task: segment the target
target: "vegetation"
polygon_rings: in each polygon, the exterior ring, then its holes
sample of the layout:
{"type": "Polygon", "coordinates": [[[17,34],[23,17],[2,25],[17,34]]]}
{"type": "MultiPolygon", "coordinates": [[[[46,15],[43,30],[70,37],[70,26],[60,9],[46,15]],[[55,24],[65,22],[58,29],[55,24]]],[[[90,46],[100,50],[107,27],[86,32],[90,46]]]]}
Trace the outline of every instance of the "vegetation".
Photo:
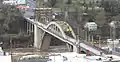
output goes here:
{"type": "Polygon", "coordinates": [[[77,28],[73,26],[77,26],[75,25],[82,27],[80,28],[84,28],[83,25],[87,22],[93,22],[93,21],[97,23],[101,28],[97,29],[100,31],[101,30],[102,33],[101,34],[103,33],[104,34],[103,36],[109,36],[109,30],[110,28],[108,24],[109,23],[114,20],[120,21],[118,20],[120,20],[119,15],[120,17],[120,1],[118,0],[97,0],[99,1],[93,0],[60,0],[60,2],[57,1],[59,0],[53,1],[55,0],[50,0],[50,2],[49,3],[54,6],[52,6],[50,7],[57,8],[61,8],[63,11],[65,15],[66,11],[68,16],[67,15],[67,19],[68,17],[67,22],[70,23],[73,28],[77,28]],[[88,14],[86,15],[82,14],[84,13],[88,14]],[[105,30],[107,32],[104,32],[105,30]],[[102,31],[103,30],[104,30],[103,32],[102,31]]]}
{"type": "Polygon", "coordinates": [[[49,3],[51,7],[55,7],[57,1],[55,0],[48,0],[49,3]]]}
{"type": "Polygon", "coordinates": [[[12,40],[16,42],[16,41],[20,41],[23,42],[21,41],[25,42],[32,39],[30,39],[31,37],[31,36],[26,34],[23,25],[24,27],[24,20],[25,20],[22,16],[21,11],[20,13],[19,9],[15,8],[15,6],[9,5],[0,5],[0,29],[1,27],[0,32],[0,41],[1,41],[5,43],[4,47],[5,47],[11,44],[9,44],[10,38],[12,38],[12,40]]]}

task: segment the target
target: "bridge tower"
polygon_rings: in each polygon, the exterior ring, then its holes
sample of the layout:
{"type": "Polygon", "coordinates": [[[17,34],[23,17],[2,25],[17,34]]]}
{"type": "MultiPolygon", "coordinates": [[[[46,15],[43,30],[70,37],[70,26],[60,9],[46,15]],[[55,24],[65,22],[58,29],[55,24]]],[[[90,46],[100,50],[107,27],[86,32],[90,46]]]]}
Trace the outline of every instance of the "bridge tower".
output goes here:
{"type": "MultiPolygon", "coordinates": [[[[34,27],[34,47],[40,49],[40,50],[44,50],[48,49],[49,44],[50,42],[49,41],[51,40],[51,36],[47,34],[45,34],[45,33],[42,29],[38,28],[35,24],[34,27]],[[44,48],[45,49],[41,48],[43,49],[40,48],[43,44],[44,48]],[[43,38],[47,38],[48,39],[43,39],[43,38]],[[42,42],[43,42],[43,43],[42,44],[42,42]],[[47,45],[48,45],[48,46],[47,47],[47,45]]],[[[39,22],[45,25],[46,25],[51,21],[52,17],[51,13],[52,15],[52,9],[50,8],[35,8],[35,14],[36,12],[35,17],[36,15],[35,20],[37,22],[39,22]]]]}

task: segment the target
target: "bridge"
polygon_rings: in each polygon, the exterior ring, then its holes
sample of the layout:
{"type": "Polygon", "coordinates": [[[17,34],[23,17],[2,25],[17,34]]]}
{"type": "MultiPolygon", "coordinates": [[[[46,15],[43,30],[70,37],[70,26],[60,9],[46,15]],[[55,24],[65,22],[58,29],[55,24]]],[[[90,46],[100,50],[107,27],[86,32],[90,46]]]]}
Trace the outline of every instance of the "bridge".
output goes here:
{"type": "Polygon", "coordinates": [[[86,50],[86,51],[90,51],[90,52],[95,54],[96,55],[101,55],[101,52],[103,52],[103,54],[107,54],[105,53],[107,52],[97,47],[94,47],[94,46],[87,43],[87,41],[81,40],[79,40],[77,39],[73,29],[71,27],[67,22],[63,21],[52,21],[51,17],[52,19],[51,12],[51,8],[39,8],[35,9],[36,11],[37,14],[38,12],[39,17],[34,18],[36,19],[32,19],[29,17],[25,16],[23,17],[27,20],[28,28],[30,28],[26,30],[31,31],[35,32],[34,33],[34,46],[35,48],[39,48],[41,50],[47,50],[49,47],[52,36],[53,36],[64,42],[68,45],[69,51],[80,52],[81,47],[82,48],[86,50]],[[70,34],[68,35],[66,32],[66,28],[68,28],[72,30],[70,34]],[[44,11],[45,10],[47,10],[47,12],[44,11]],[[47,13],[47,17],[46,14],[46,12],[47,13]],[[49,16],[48,14],[49,12],[49,16]]]}

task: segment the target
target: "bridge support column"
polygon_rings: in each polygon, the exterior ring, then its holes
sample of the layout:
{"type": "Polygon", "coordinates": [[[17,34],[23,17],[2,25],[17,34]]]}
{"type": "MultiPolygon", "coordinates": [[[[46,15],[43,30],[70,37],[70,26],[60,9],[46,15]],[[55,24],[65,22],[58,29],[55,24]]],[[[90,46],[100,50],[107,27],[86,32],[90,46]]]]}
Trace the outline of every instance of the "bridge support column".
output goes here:
{"type": "Polygon", "coordinates": [[[46,33],[44,36],[40,49],[40,50],[45,51],[49,49],[50,44],[52,36],[46,33]]]}
{"type": "Polygon", "coordinates": [[[31,29],[33,30],[31,30],[33,33],[34,27],[33,23],[31,29]]]}
{"type": "Polygon", "coordinates": [[[40,29],[35,25],[34,26],[34,46],[35,48],[39,48],[40,50],[40,46],[41,46],[44,33],[44,31],[40,29]]]}
{"type": "Polygon", "coordinates": [[[26,22],[27,28],[27,34],[29,30],[29,24],[30,23],[26,22]]]}
{"type": "Polygon", "coordinates": [[[69,52],[73,52],[73,46],[67,43],[67,45],[69,52]]]}
{"type": "Polygon", "coordinates": [[[73,46],[73,52],[80,53],[80,48],[76,47],[78,46],[73,46]]]}

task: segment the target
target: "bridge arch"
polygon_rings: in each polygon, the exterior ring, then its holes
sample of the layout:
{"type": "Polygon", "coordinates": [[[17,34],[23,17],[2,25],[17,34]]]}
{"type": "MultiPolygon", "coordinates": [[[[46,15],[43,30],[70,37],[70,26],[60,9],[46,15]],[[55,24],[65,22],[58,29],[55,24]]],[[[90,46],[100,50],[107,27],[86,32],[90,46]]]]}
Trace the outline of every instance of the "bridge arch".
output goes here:
{"type": "Polygon", "coordinates": [[[55,22],[50,22],[47,26],[46,28],[49,29],[50,27],[53,28],[50,26],[54,25],[58,27],[60,31],[64,38],[66,38],[66,36],[64,32],[60,26],[58,26],[60,25],[55,22]]]}
{"type": "MultiPolygon", "coordinates": [[[[53,21],[51,22],[46,26],[44,28],[49,30],[47,31],[51,30],[50,31],[54,33],[52,35],[56,34],[60,34],[61,37],[64,38],[63,40],[62,38],[63,42],[64,40],[67,45],[68,44],[68,49],[71,49],[68,51],[73,51],[73,45],[70,45],[72,44],[68,42],[68,43],[66,43],[66,41],[64,39],[68,39],[69,37],[66,35],[65,30],[67,30],[63,27],[69,27],[72,31],[71,30],[72,37],[73,39],[77,39],[76,38],[75,34],[73,30],[69,24],[63,21],[53,21]],[[56,30],[56,28],[57,28],[57,29],[56,30]],[[54,31],[52,31],[52,30],[53,30],[54,31]]],[[[48,50],[48,48],[49,48],[52,37],[49,33],[45,32],[43,32],[39,34],[42,34],[42,37],[38,36],[36,36],[41,38],[40,42],[41,41],[39,46],[40,48],[40,50],[45,51],[43,50],[48,50]]],[[[59,35],[57,36],[59,39],[59,35]]],[[[41,31],[42,31],[42,30],[41,29],[41,31]]],[[[38,35],[38,34],[37,33],[37,35],[38,35]]],[[[38,37],[38,39],[39,39],[39,38],[38,37]]]]}
{"type": "Polygon", "coordinates": [[[73,30],[69,24],[63,21],[54,21],[49,23],[46,28],[49,29],[50,28],[50,29],[54,27],[51,27],[53,25],[56,26],[59,30],[64,38],[67,38],[65,33],[65,27],[69,27],[71,29],[71,33],[74,39],[75,38],[76,39],[76,36],[73,30]],[[51,28],[50,27],[51,27],[51,28]]]}

